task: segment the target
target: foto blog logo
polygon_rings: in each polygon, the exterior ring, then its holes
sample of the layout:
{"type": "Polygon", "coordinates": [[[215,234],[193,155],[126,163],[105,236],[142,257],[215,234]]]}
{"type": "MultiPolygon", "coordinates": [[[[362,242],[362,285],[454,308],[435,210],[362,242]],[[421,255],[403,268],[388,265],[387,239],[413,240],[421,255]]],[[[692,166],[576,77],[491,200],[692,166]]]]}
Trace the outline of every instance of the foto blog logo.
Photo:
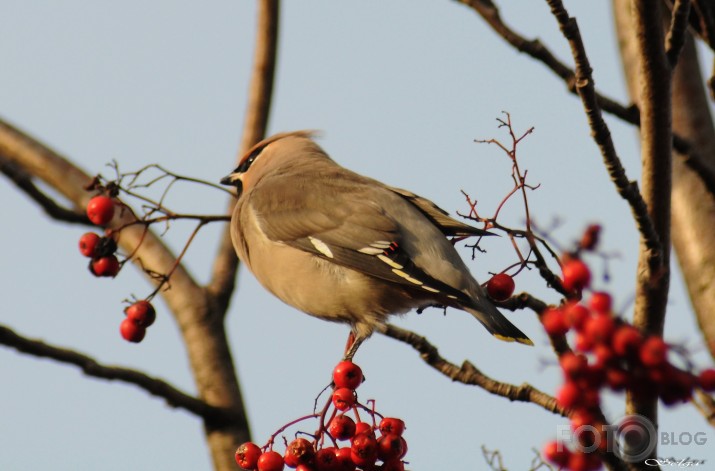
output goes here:
{"type": "Polygon", "coordinates": [[[641,415],[627,415],[612,424],[598,426],[584,425],[572,430],[569,425],[557,425],[557,432],[558,441],[563,447],[567,445],[585,453],[590,453],[600,449],[612,452],[626,462],[641,462],[650,456],[658,444],[665,445],[683,445],[687,446],[698,445],[703,445],[707,443],[707,434],[703,432],[683,432],[679,433],[667,432],[658,433],[651,421],[641,415]]]}

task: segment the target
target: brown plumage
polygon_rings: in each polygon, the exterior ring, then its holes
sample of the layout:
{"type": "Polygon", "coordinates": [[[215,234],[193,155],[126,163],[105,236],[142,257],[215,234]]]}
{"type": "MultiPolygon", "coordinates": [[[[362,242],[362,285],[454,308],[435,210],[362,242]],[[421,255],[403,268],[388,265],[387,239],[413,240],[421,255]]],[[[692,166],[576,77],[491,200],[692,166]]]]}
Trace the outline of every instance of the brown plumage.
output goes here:
{"type": "Polygon", "coordinates": [[[528,337],[506,319],[487,298],[483,289],[473,277],[446,236],[480,234],[485,232],[451,218],[433,203],[410,192],[388,186],[339,166],[316,144],[311,132],[300,131],[275,135],[257,144],[244,157],[235,171],[223,179],[222,183],[236,186],[240,192],[231,223],[231,234],[237,254],[264,287],[289,305],[321,319],[351,324],[355,334],[357,346],[391,315],[430,305],[450,306],[467,311],[480,321],[493,335],[503,340],[532,344],[528,337]]]}

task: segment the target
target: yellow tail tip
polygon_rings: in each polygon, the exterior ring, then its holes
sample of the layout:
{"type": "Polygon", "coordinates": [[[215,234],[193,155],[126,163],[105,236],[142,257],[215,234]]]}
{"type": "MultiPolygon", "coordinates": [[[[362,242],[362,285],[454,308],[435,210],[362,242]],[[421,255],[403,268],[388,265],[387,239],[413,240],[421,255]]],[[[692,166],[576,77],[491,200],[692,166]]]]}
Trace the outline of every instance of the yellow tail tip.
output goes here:
{"type": "Polygon", "coordinates": [[[530,346],[534,346],[534,344],[530,339],[526,338],[517,338],[509,337],[497,334],[493,334],[494,337],[502,341],[509,342],[513,342],[515,341],[522,344],[530,346]]]}

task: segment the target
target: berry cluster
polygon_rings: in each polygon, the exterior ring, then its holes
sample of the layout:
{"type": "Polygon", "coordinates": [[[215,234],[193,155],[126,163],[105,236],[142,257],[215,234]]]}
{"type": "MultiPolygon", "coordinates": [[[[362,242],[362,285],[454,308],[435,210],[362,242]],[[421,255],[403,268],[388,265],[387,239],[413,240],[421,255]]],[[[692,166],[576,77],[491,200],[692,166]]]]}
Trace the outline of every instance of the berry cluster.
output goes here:
{"type": "MultiPolygon", "coordinates": [[[[677,367],[668,360],[668,353],[672,348],[659,336],[645,336],[636,328],[613,315],[611,295],[604,292],[593,292],[586,304],[571,299],[558,308],[549,308],[541,316],[542,325],[550,337],[559,337],[574,331],[574,351],[565,353],[559,359],[565,382],[556,395],[559,406],[570,411],[571,428],[575,431],[586,425],[590,425],[589,429],[604,431],[600,438],[581,433],[578,438],[586,448],[595,442],[605,448],[608,443],[600,407],[600,392],[604,387],[614,391],[628,390],[635,395],[657,395],[665,405],[673,405],[690,400],[696,385],[706,391],[715,391],[715,369],[704,370],[698,375],[677,367]]],[[[562,443],[554,441],[546,445],[543,456],[562,468],[578,471],[598,469],[601,464],[597,453],[572,452],[562,443]]],[[[573,258],[564,263],[562,270],[564,287],[568,290],[580,290],[589,286],[591,275],[587,265],[579,259],[573,258]]]]}
{"type": "Polygon", "coordinates": [[[361,368],[350,361],[342,361],[333,370],[333,390],[330,399],[321,413],[312,414],[289,423],[273,435],[263,448],[249,441],[239,446],[235,455],[236,462],[242,469],[264,471],[281,471],[285,466],[301,471],[401,471],[405,469],[402,459],[407,451],[407,444],[402,435],[406,426],[401,419],[382,416],[375,411],[358,402],[356,390],[364,380],[361,368]],[[319,418],[319,427],[315,434],[301,433],[312,438],[297,437],[287,444],[283,455],[273,450],[273,443],[276,436],[290,426],[309,418],[319,418]],[[368,422],[360,420],[360,411],[366,412],[371,416],[368,422]],[[341,447],[339,442],[350,440],[350,445],[341,447]],[[350,410],[354,413],[355,419],[347,415],[350,410]]]}
{"type": "MultiPolygon", "coordinates": [[[[89,269],[92,274],[98,277],[112,277],[116,276],[120,269],[121,265],[115,254],[117,250],[117,244],[113,238],[107,236],[103,237],[93,232],[88,232],[81,236],[79,243],[79,249],[82,255],[91,259],[89,265],[89,269]]],[[[86,209],[86,213],[90,221],[96,225],[103,226],[109,223],[114,216],[115,210],[115,203],[113,199],[107,196],[99,195],[90,199],[86,209]]]]}
{"type": "MultiPolygon", "coordinates": [[[[112,236],[101,236],[93,232],[88,232],[81,236],[79,242],[79,249],[81,254],[90,259],[89,269],[92,274],[98,277],[115,277],[121,268],[121,264],[116,256],[117,244],[112,236]]],[[[140,300],[132,304],[125,309],[125,318],[120,325],[120,334],[127,341],[137,343],[143,339],[146,333],[146,328],[153,324],[156,318],[156,313],[154,308],[148,300],[140,300]]],[[[99,195],[90,199],[87,205],[86,212],[88,219],[94,224],[105,227],[114,218],[116,203],[111,196],[99,195]]]]}
{"type": "Polygon", "coordinates": [[[127,341],[135,343],[141,342],[146,334],[146,329],[153,324],[156,318],[156,313],[154,308],[148,300],[140,300],[128,306],[125,310],[125,318],[120,324],[120,334],[127,341]]]}

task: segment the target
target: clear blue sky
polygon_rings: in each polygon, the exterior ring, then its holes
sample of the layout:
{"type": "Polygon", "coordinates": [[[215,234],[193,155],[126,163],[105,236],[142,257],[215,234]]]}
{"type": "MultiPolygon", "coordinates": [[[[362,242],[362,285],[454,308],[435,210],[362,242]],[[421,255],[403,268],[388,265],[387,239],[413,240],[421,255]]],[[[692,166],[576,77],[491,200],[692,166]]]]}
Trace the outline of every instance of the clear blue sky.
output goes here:
{"type": "MultiPolygon", "coordinates": [[[[338,162],[357,171],[426,196],[451,212],[468,210],[459,189],[468,191],[488,214],[510,188],[509,163],[496,147],[474,144],[474,138],[508,137],[496,128],[496,117],[509,110],[518,129],[537,128],[519,149],[520,160],[540,189],[531,194],[531,210],[542,228],[560,222],[550,235],[566,247],[588,222],[604,225],[603,248],[620,256],[610,261],[611,282],[597,280],[596,287],[611,290],[624,313],[631,309],[637,240],[627,206],[614,192],[590,136],[580,103],[550,71],[507,46],[472,11],[449,0],[334,2],[323,0],[286,1],[284,6],[271,132],[308,128],[324,130],[322,145],[338,162]]],[[[66,155],[90,173],[109,172],[105,164],[115,158],[125,170],[157,162],[180,173],[216,182],[234,167],[253,48],[255,2],[218,0],[199,7],[193,1],[5,1],[0,2],[0,115],[66,155]]],[[[130,386],[85,378],[73,368],[0,349],[0,470],[199,470],[210,468],[199,421],[130,386]]],[[[39,209],[4,180],[0,185],[5,227],[0,233],[3,305],[0,321],[23,334],[91,354],[99,361],[141,369],[195,392],[175,324],[160,303],[158,319],[141,345],[126,344],[117,334],[124,300],[132,293],[142,298],[152,290],[131,267],[113,281],[93,279],[75,245],[84,230],[46,220],[39,209]]],[[[479,447],[502,451],[508,469],[526,469],[534,454],[567,421],[529,404],[513,404],[475,388],[455,384],[431,370],[405,345],[377,336],[364,345],[356,358],[368,377],[360,398],[376,398],[379,411],[405,419],[412,469],[485,469],[479,447]]],[[[229,318],[229,331],[256,441],[262,442],[283,423],[308,412],[340,354],[348,328],[317,321],[279,303],[242,270],[229,318]]],[[[560,378],[545,336],[531,312],[514,313],[510,318],[537,343],[534,349],[495,341],[468,314],[430,310],[421,315],[409,314],[397,323],[429,337],[446,357],[459,365],[466,358],[495,378],[519,384],[524,381],[553,394],[560,378]]],[[[566,7],[578,18],[601,91],[623,101],[625,96],[607,2],[569,2],[566,7]]],[[[570,64],[570,55],[545,2],[504,2],[503,17],[527,37],[538,37],[570,64]]],[[[662,446],[660,455],[715,460],[712,429],[689,406],[663,413],[662,431],[707,433],[708,446],[662,446]]],[[[678,275],[672,283],[667,340],[703,349],[678,275]]],[[[487,252],[468,265],[480,280],[516,261],[505,238],[488,240],[487,252]]],[[[225,209],[225,197],[212,191],[198,196],[189,188],[177,190],[169,202],[176,211],[219,213],[225,209]]],[[[632,179],[638,176],[639,155],[634,129],[608,118],[619,152],[632,179]]],[[[187,254],[189,267],[199,280],[207,280],[217,229],[207,229],[187,254]]],[[[557,302],[534,272],[517,277],[517,288],[557,302]]],[[[177,223],[166,240],[178,248],[190,229],[177,223]]],[[[524,220],[519,205],[509,205],[503,221],[517,225],[524,220]]],[[[605,411],[613,420],[623,414],[621,397],[609,400],[605,411]]],[[[603,275],[602,262],[593,259],[595,273],[603,275]]]]}

